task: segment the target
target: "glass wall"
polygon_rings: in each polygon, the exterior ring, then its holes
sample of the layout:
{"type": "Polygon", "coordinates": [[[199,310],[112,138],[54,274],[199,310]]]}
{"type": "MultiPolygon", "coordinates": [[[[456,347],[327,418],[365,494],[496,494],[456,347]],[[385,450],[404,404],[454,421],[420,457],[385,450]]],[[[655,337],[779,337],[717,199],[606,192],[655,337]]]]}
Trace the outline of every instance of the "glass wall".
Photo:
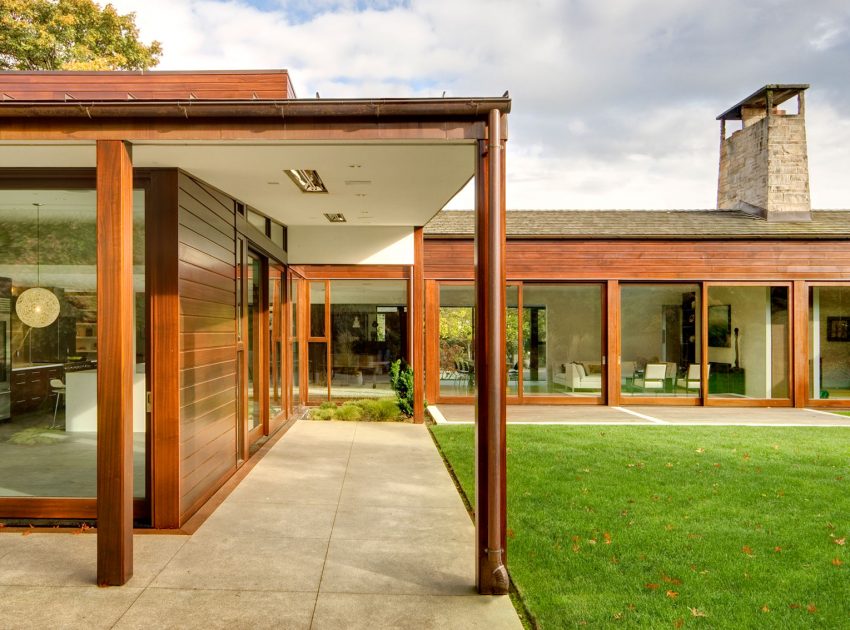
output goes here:
{"type": "Polygon", "coordinates": [[[519,287],[515,285],[507,285],[505,301],[506,306],[505,319],[506,333],[506,348],[505,352],[506,362],[506,388],[508,396],[517,396],[519,384],[520,356],[520,339],[518,302],[519,298],[519,287]]]}
{"type": "Polygon", "coordinates": [[[407,308],[407,282],[403,280],[332,280],[330,285],[331,357],[331,398],[359,398],[392,396],[389,374],[390,364],[405,357],[408,343],[407,308]]]}
{"type": "MultiPolygon", "coordinates": [[[[0,387],[0,497],[95,497],[96,491],[97,385],[97,355],[96,194],[94,190],[0,190],[0,387]]],[[[145,249],[144,191],[136,190],[133,195],[134,213],[133,258],[136,333],[134,337],[136,361],[133,386],[134,496],[145,497],[146,460],[145,249]]]]}
{"type": "Polygon", "coordinates": [[[789,379],[789,313],[788,304],[789,292],[787,287],[755,286],[709,286],[708,327],[709,397],[727,398],[778,399],[788,398],[790,394],[789,379]]]}
{"type": "Polygon", "coordinates": [[[255,255],[249,252],[247,270],[246,268],[248,295],[247,303],[248,347],[249,356],[248,367],[248,431],[256,430],[262,424],[262,398],[259,383],[259,376],[261,368],[260,358],[262,301],[261,288],[261,260],[255,255]]]}
{"type": "Polygon", "coordinates": [[[439,289],[440,309],[439,334],[439,373],[440,385],[439,389],[441,397],[460,397],[471,396],[475,394],[474,327],[474,305],[475,301],[474,288],[471,284],[461,285],[441,284],[439,289]]]}
{"type": "Polygon", "coordinates": [[[817,286],[811,288],[809,299],[810,327],[809,342],[811,399],[850,399],[850,286],[817,286]]]}
{"type": "Polygon", "coordinates": [[[312,402],[320,402],[328,399],[328,348],[326,332],[326,281],[309,281],[309,309],[308,334],[311,340],[308,344],[308,400],[312,402]]]}
{"type": "Polygon", "coordinates": [[[558,395],[575,396],[598,396],[602,394],[603,381],[602,286],[593,285],[523,284],[523,391],[526,396],[558,395]]]}
{"type": "Polygon", "coordinates": [[[300,280],[294,277],[290,283],[290,325],[288,334],[290,343],[291,371],[291,399],[293,407],[300,404],[300,345],[298,339],[298,315],[299,293],[300,280]]]}
{"type": "Polygon", "coordinates": [[[269,273],[268,301],[269,341],[269,417],[274,418],[284,411],[285,401],[283,386],[283,371],[284,367],[283,354],[283,337],[284,333],[283,326],[285,297],[284,292],[284,270],[276,264],[269,264],[269,273]]]}
{"type": "Polygon", "coordinates": [[[621,392],[623,396],[646,396],[664,398],[700,396],[700,370],[701,324],[700,287],[695,284],[644,284],[640,285],[622,285],[621,290],[621,392]]]}

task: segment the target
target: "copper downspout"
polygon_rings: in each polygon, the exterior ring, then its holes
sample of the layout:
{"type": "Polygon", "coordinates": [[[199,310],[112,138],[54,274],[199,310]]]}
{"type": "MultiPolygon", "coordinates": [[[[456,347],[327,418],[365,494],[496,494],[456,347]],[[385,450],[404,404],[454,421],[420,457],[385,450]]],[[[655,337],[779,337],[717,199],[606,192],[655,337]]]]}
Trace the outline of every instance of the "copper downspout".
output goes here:
{"type": "Polygon", "coordinates": [[[502,180],[501,171],[501,117],[499,109],[491,109],[489,113],[489,202],[488,206],[490,228],[487,235],[490,258],[490,272],[487,278],[490,299],[486,305],[486,314],[492,324],[492,333],[486,341],[489,346],[487,355],[493,359],[487,367],[490,386],[487,392],[489,415],[486,420],[489,424],[488,431],[488,511],[487,518],[488,526],[487,555],[494,594],[507,594],[509,587],[509,578],[504,562],[504,552],[502,548],[501,491],[503,483],[501,466],[502,454],[505,446],[502,442],[502,415],[505,407],[504,356],[505,307],[504,224],[501,184],[502,180]]]}

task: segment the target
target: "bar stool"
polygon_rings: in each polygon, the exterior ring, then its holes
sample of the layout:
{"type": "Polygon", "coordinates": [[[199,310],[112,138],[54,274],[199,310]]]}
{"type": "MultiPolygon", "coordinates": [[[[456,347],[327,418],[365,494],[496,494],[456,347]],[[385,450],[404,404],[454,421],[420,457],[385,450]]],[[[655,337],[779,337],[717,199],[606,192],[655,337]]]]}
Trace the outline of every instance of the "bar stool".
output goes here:
{"type": "Polygon", "coordinates": [[[56,395],[56,402],[54,410],[53,422],[50,426],[50,428],[55,428],[60,398],[65,395],[66,387],[65,383],[61,380],[57,378],[52,378],[49,382],[51,389],[51,393],[56,395]]]}

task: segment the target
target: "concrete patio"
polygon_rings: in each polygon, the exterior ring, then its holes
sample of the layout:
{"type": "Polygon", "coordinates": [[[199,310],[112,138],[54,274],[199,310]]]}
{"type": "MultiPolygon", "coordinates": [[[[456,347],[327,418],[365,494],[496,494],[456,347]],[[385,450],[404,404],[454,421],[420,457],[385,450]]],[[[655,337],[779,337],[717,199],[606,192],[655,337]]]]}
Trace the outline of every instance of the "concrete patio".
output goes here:
{"type": "MultiPolygon", "coordinates": [[[[628,424],[642,425],[661,424],[685,425],[798,426],[850,426],[850,416],[841,415],[824,410],[785,408],[746,408],[679,406],[627,406],[617,407],[582,405],[508,405],[507,410],[507,422],[514,424],[628,424]]],[[[449,423],[474,423],[474,405],[441,404],[429,406],[429,411],[438,423],[444,420],[449,423]]]]}
{"type": "Polygon", "coordinates": [[[258,628],[522,628],[508,597],[484,597],[474,594],[474,529],[464,506],[424,425],[299,421],[273,447],[193,535],[135,535],[135,575],[125,587],[102,589],[95,587],[95,535],[0,533],[0,628],[258,628]]]}

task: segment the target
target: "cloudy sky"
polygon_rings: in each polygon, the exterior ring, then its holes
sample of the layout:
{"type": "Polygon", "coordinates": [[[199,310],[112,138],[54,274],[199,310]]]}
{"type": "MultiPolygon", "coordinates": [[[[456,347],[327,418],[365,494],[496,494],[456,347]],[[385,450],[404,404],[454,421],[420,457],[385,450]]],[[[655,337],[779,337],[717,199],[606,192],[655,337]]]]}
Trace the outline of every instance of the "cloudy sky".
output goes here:
{"type": "MultiPolygon", "coordinates": [[[[120,12],[135,11],[143,39],[162,41],[165,53],[158,69],[289,69],[298,96],[355,97],[446,96],[498,96],[508,89],[513,99],[508,158],[508,208],[710,208],[715,206],[719,127],[714,117],[766,83],[808,83],[807,116],[813,208],[850,208],[850,1],[838,0],[498,0],[110,0],[120,12]]],[[[472,207],[468,190],[448,207],[472,207]]]]}

